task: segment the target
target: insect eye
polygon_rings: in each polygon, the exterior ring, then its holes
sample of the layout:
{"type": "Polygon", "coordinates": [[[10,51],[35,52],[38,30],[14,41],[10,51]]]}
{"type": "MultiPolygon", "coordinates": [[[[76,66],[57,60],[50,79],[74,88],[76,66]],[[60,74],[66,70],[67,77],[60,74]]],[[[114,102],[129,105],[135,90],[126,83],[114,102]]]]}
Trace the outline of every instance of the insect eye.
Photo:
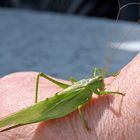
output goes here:
{"type": "Polygon", "coordinates": [[[100,76],[99,81],[103,81],[103,78],[101,77],[100,76]]]}

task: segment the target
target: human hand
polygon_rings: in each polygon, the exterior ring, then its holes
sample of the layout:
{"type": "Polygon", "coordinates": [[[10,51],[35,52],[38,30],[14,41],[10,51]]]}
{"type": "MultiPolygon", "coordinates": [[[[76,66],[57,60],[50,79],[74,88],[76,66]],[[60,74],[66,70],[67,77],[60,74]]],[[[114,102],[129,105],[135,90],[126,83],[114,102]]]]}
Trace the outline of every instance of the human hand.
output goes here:
{"type": "MultiPolygon", "coordinates": [[[[124,68],[121,70],[120,74],[116,77],[110,77],[105,80],[107,85],[106,90],[111,91],[117,91],[122,92],[127,94],[123,97],[119,95],[107,95],[96,97],[98,96],[94,95],[92,101],[85,106],[82,111],[83,111],[90,128],[92,129],[91,132],[86,131],[81,122],[78,112],[76,111],[65,117],[58,119],[20,127],[0,133],[0,140],[21,140],[19,139],[28,140],[83,140],[120,140],[139,140],[140,138],[140,85],[140,53],[124,68]]],[[[4,76],[0,81],[0,94],[1,100],[0,113],[0,117],[4,116],[19,110],[32,104],[34,104],[35,90],[35,80],[38,73],[32,72],[22,72],[4,76]]],[[[61,89],[52,83],[44,79],[40,80],[39,92],[40,100],[42,100],[53,95],[55,93],[61,90],[61,89]]]]}

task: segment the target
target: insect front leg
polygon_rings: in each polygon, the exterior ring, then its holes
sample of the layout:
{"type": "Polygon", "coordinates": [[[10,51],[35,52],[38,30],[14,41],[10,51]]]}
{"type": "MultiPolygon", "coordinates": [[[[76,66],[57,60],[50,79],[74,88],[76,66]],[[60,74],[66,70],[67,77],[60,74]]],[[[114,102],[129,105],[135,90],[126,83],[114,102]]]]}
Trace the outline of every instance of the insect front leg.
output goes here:
{"type": "Polygon", "coordinates": [[[91,128],[89,127],[87,122],[82,111],[81,112],[81,107],[82,109],[83,105],[79,105],[81,106],[78,106],[78,110],[80,117],[81,120],[84,126],[87,130],[87,131],[91,131],[91,128]]]}
{"type": "Polygon", "coordinates": [[[97,95],[103,95],[112,94],[116,94],[120,95],[125,96],[125,93],[118,92],[110,91],[101,91],[97,89],[98,90],[94,90],[94,93],[97,95]]]}
{"type": "Polygon", "coordinates": [[[103,69],[96,67],[95,66],[93,73],[94,77],[98,75],[97,72],[100,72],[104,77],[106,75],[115,77],[116,76],[120,73],[119,72],[113,73],[109,73],[107,72],[103,69]]]}
{"type": "Polygon", "coordinates": [[[40,77],[42,77],[52,82],[60,87],[64,89],[70,86],[71,85],[66,84],[56,80],[45,74],[41,72],[37,75],[36,81],[36,85],[35,96],[35,103],[37,103],[38,99],[38,95],[39,83],[40,77]]]}

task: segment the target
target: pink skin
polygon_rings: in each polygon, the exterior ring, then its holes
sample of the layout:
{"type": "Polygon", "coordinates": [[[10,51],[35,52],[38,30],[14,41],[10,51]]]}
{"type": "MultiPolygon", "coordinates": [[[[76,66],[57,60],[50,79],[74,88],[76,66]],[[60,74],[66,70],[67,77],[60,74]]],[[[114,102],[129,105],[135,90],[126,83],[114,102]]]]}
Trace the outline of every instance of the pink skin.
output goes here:
{"type": "MultiPolygon", "coordinates": [[[[35,124],[24,126],[7,131],[0,134],[0,140],[55,140],[55,139],[60,140],[140,140],[140,53],[124,68],[123,68],[118,76],[114,78],[107,78],[106,81],[108,91],[119,91],[127,94],[125,97],[118,95],[102,96],[98,97],[94,94],[92,101],[83,108],[83,112],[85,112],[85,117],[92,131],[88,133],[83,126],[80,119],[77,111],[63,118],[35,124]]],[[[38,73],[32,72],[21,72],[8,75],[0,79],[0,92],[1,96],[0,108],[0,117],[2,117],[29,105],[34,104],[35,88],[35,80],[38,73]]],[[[55,93],[61,90],[60,88],[45,79],[41,79],[40,86],[40,100],[44,99],[51,96],[55,93]]]]}

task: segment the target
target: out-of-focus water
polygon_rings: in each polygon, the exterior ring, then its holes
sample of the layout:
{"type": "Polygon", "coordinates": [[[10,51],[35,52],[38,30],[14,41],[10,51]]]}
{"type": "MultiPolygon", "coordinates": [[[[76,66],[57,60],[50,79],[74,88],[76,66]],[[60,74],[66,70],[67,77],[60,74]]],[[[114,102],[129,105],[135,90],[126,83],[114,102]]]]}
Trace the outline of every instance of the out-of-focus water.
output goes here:
{"type": "Polygon", "coordinates": [[[113,21],[103,19],[91,18],[68,15],[55,14],[39,12],[31,11],[18,10],[6,9],[0,9],[0,76],[19,71],[39,71],[44,72],[50,75],[55,76],[62,78],[68,79],[70,76],[74,76],[79,79],[84,77],[91,76],[93,68],[97,66],[102,68],[105,62],[105,53],[107,53],[109,57],[112,61],[109,65],[109,71],[114,72],[120,69],[125,65],[137,54],[139,50],[135,50],[123,49],[123,44],[127,48],[126,41],[129,45],[129,42],[136,42],[135,44],[139,45],[137,42],[139,41],[140,29],[139,25],[137,25],[135,30],[131,33],[129,35],[122,45],[122,49],[107,49],[110,39],[113,44],[117,44],[121,39],[128,31],[134,24],[126,22],[122,22],[117,24],[113,21]]]}

